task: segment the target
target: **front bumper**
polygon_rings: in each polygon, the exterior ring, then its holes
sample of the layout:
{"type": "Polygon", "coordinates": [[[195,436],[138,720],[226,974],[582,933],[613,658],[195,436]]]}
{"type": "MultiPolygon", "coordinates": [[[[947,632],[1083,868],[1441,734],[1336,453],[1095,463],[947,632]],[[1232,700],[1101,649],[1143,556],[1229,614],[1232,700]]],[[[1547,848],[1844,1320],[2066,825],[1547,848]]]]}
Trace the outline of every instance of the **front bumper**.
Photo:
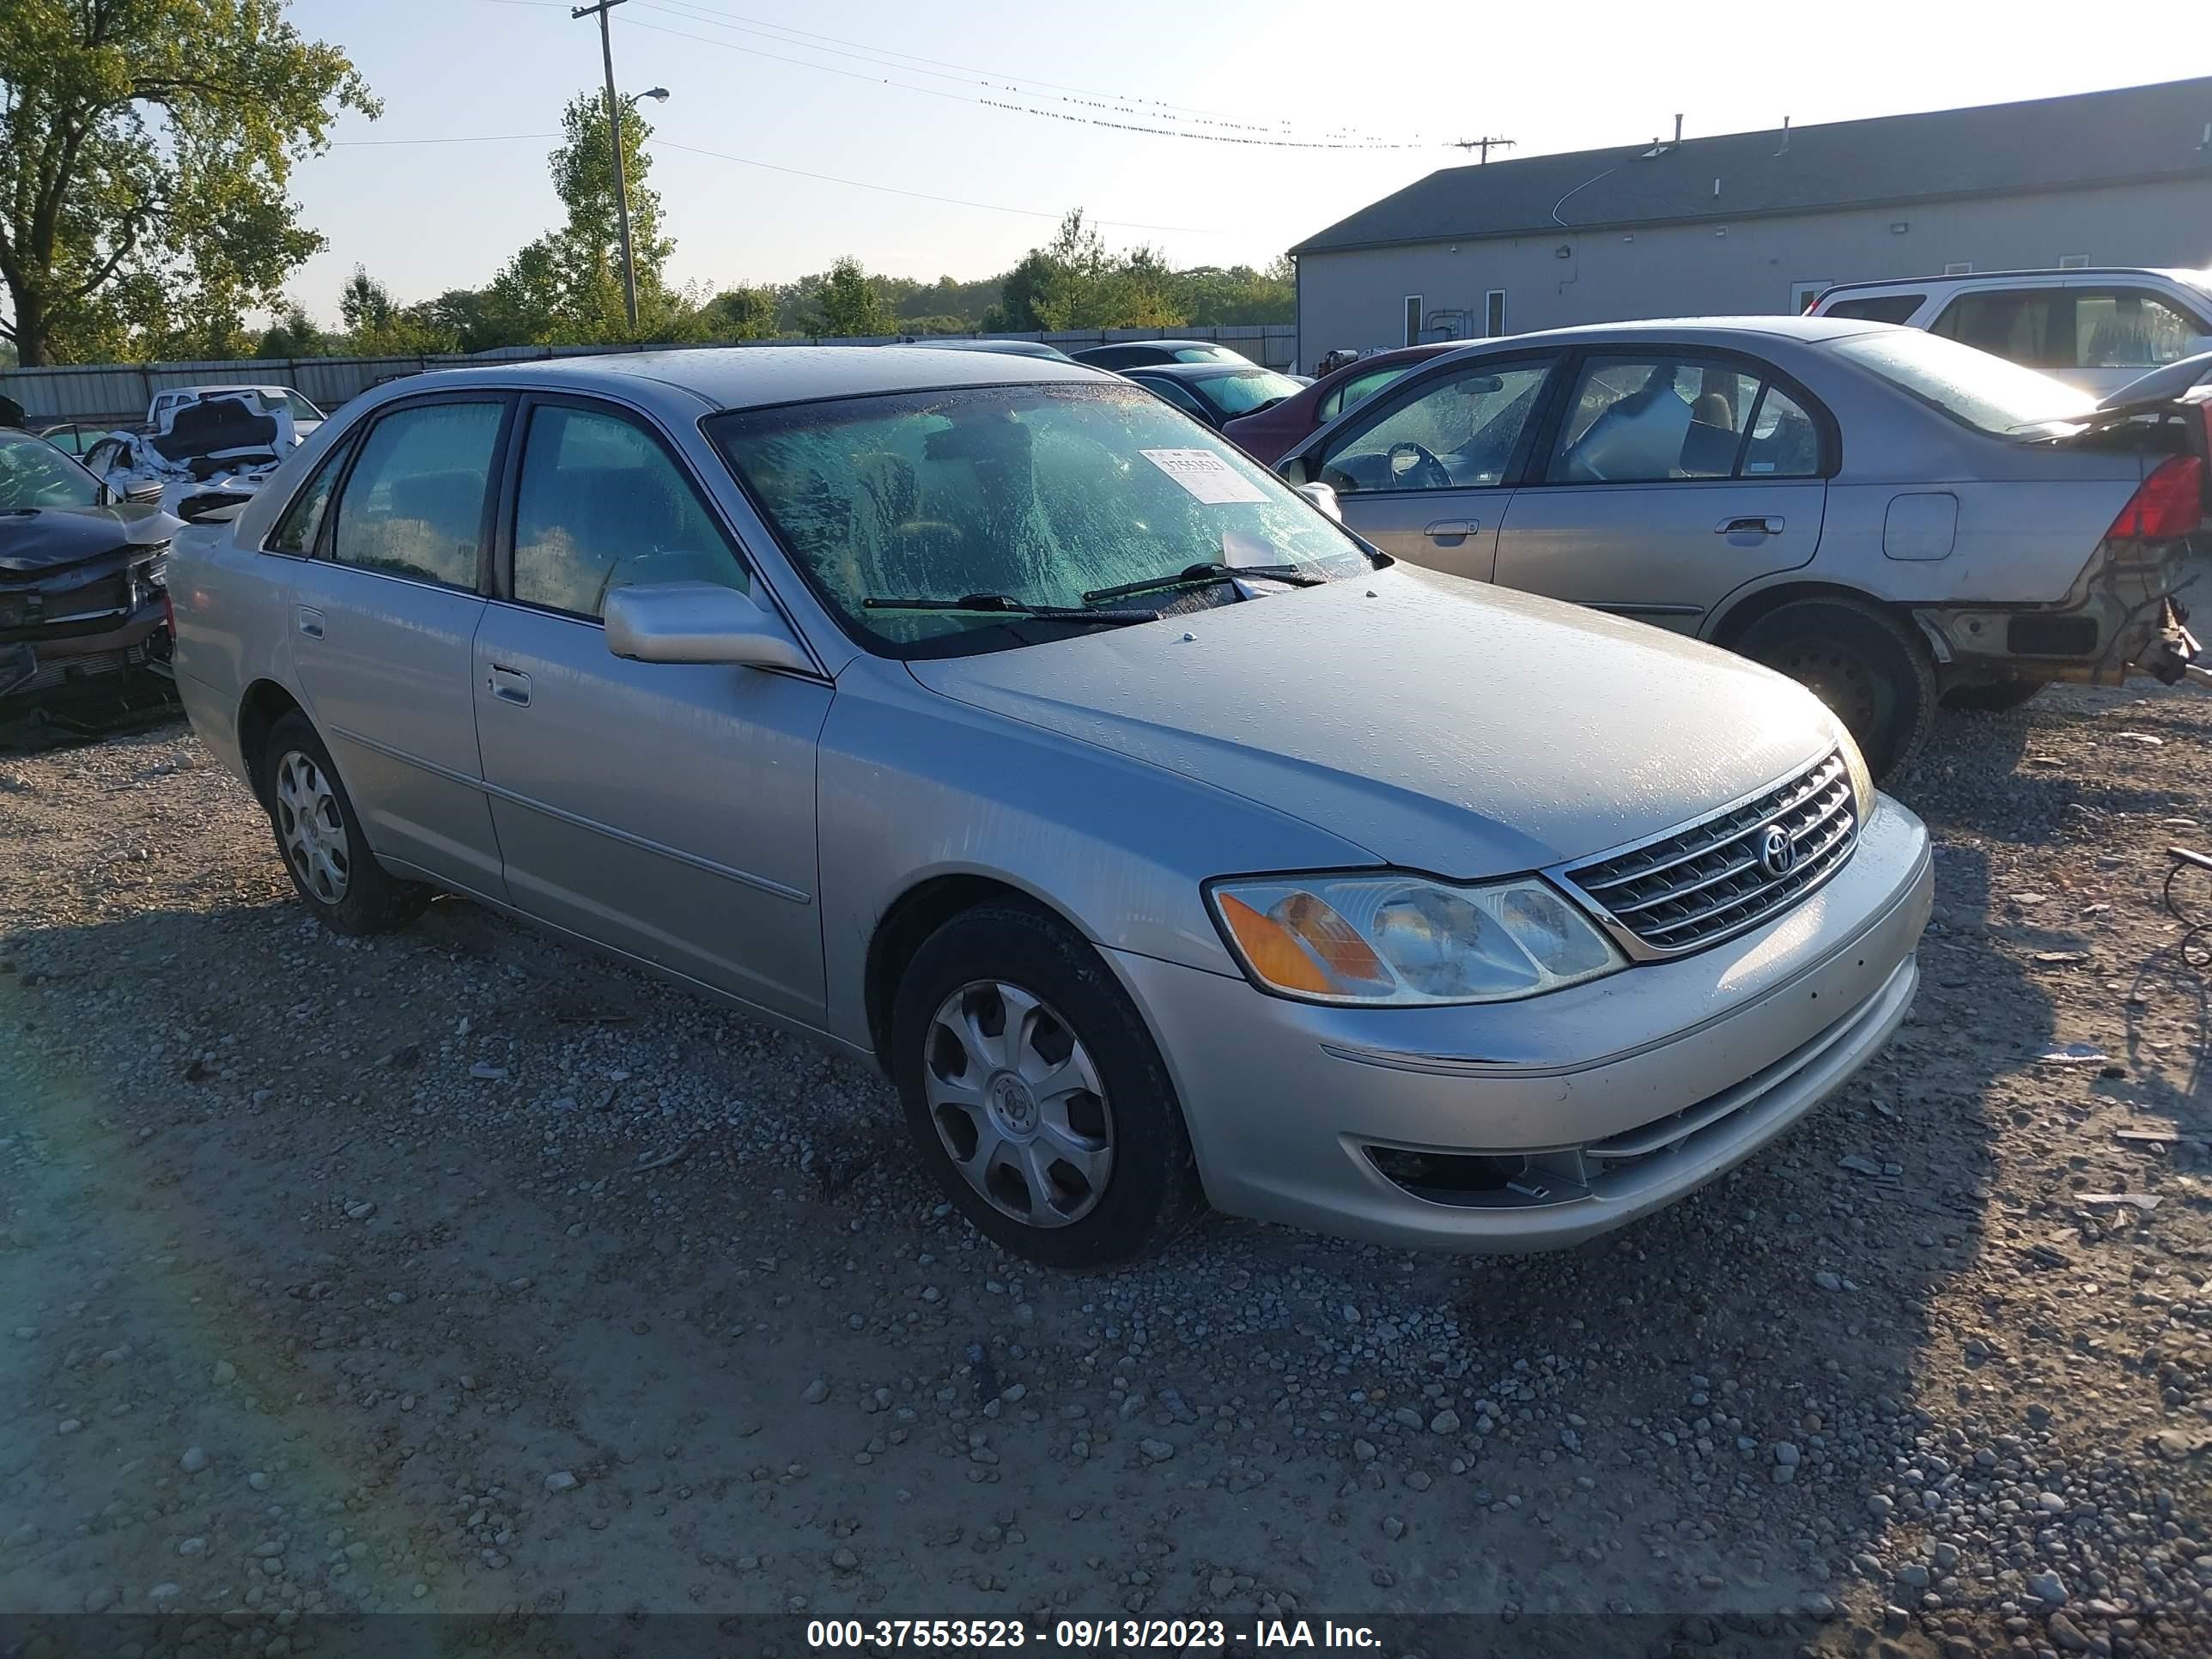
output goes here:
{"type": "Polygon", "coordinates": [[[1917,982],[1913,951],[1932,908],[1932,869],[1924,829],[1908,811],[1888,800],[1869,822],[1850,863],[1815,893],[1767,926],[1710,950],[1521,1002],[1452,1008],[1361,1009],[1318,1006],[1262,994],[1244,981],[1119,952],[1112,961],[1146,1016],[1176,1083],[1209,1197],[1221,1210],[1391,1244],[1472,1251],[1516,1251],[1568,1246],[1648,1213],[1734,1167],[1835,1091],[1877,1053],[1905,1015],[1917,982]],[[1439,1182],[1407,1170],[1455,1171],[1439,1182]]]}

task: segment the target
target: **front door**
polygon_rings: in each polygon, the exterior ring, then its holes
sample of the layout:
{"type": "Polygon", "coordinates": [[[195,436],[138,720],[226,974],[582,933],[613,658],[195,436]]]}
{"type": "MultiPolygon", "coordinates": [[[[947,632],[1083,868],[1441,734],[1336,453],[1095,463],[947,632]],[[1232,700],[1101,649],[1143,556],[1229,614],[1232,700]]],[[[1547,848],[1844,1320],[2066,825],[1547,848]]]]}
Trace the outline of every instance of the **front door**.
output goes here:
{"type": "Polygon", "coordinates": [[[1490,580],[1499,525],[1513,477],[1534,426],[1556,353],[1505,359],[1487,358],[1408,375],[1324,434],[1305,453],[1306,474],[1335,489],[1345,524],[1383,550],[1414,563],[1474,580],[1490,580]]]}
{"type": "Polygon", "coordinates": [[[311,510],[316,520],[301,542],[315,551],[291,569],[290,644],[299,684],[376,854],[404,861],[459,888],[500,896],[499,855],[481,781],[471,690],[474,634],[486,607],[478,586],[495,474],[510,401],[497,395],[403,404],[377,416],[356,447],[332,459],[288,513],[278,535],[298,534],[292,520],[311,510]],[[323,494],[350,457],[334,503],[325,510],[323,494]]]}
{"type": "Polygon", "coordinates": [[[834,692],[828,684],[793,675],[728,665],[648,664],[616,658],[608,649],[599,612],[611,587],[660,581],[714,581],[744,589],[750,579],[734,544],[672,449],[629,413],[586,401],[543,399],[526,405],[507,569],[475,639],[476,727],[512,902],[542,920],[774,1011],[817,1023],[824,1000],[817,884],[815,786],[817,740],[834,692]]]}
{"type": "Polygon", "coordinates": [[[1653,350],[1583,358],[1540,462],[1512,497],[1499,534],[1494,578],[1499,584],[1598,608],[1692,635],[1717,604],[1747,580],[1811,562],[1822,529],[1829,443],[1807,397],[1780,384],[1756,361],[1653,350]]]}

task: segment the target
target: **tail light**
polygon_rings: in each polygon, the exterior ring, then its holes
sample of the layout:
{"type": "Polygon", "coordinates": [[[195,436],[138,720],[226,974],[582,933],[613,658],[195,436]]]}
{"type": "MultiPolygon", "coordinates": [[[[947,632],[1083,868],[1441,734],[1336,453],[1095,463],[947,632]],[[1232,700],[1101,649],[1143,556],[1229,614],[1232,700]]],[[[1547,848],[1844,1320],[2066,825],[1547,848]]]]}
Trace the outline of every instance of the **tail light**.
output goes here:
{"type": "Polygon", "coordinates": [[[2203,518],[2204,462],[2196,456],[2170,456],[2160,463],[2143,480],[2107,531],[2107,539],[2174,539],[2193,532],[2203,518]]]}

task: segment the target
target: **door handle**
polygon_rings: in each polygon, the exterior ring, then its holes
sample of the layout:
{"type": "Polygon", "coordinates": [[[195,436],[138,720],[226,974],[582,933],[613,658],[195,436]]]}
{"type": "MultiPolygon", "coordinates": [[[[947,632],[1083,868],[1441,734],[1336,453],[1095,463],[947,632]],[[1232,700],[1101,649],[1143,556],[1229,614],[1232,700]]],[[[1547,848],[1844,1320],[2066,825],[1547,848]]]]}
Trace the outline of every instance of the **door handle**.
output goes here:
{"type": "Polygon", "coordinates": [[[325,636],[323,614],[319,610],[301,605],[296,608],[296,619],[299,632],[307,637],[319,640],[325,636]]]}
{"type": "Polygon", "coordinates": [[[1726,519],[1715,526],[1715,534],[1745,534],[1780,535],[1784,531],[1786,523],[1781,517],[1750,515],[1726,519]]]}
{"type": "Polygon", "coordinates": [[[1430,538],[1440,540],[1462,538],[1475,533],[1479,529],[1479,523],[1475,520],[1442,520],[1432,521],[1425,526],[1425,532],[1430,538]]]}
{"type": "Polygon", "coordinates": [[[531,682],[529,675],[501,665],[492,664],[487,684],[495,696],[516,706],[528,706],[531,701],[531,682]]]}

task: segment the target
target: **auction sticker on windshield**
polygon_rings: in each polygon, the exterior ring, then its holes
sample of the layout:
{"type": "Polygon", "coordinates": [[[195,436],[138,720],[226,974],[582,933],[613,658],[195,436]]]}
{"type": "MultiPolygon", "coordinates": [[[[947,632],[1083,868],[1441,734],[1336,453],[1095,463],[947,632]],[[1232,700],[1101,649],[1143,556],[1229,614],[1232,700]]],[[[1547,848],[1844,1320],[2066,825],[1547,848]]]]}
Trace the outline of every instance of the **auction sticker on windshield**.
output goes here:
{"type": "Polygon", "coordinates": [[[1264,503],[1268,498],[1264,492],[1234,470],[1221,455],[1210,450],[1197,448],[1143,449],[1139,453],[1178,483],[1194,498],[1204,504],[1264,503]]]}

